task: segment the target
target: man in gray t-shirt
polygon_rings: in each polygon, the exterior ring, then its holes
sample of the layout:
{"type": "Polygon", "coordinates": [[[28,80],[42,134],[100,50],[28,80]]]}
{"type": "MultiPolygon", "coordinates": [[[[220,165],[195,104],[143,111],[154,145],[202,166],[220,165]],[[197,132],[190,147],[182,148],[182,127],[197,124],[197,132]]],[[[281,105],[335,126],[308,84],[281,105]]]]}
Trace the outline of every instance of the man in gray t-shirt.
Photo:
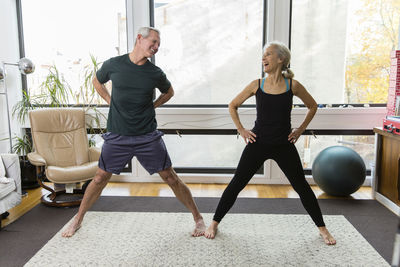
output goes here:
{"type": "Polygon", "coordinates": [[[161,177],[171,188],[177,197],[192,213],[195,223],[195,228],[192,233],[193,236],[203,236],[205,229],[204,221],[194,201],[189,189],[179,178],[172,167],[172,164],[164,143],[161,137],[163,134],[157,130],[157,124],[155,116],[155,109],[169,100],[174,94],[171,84],[162,70],[147,60],[157,53],[160,43],[159,30],[149,27],[144,27],[139,30],[133,51],[128,54],[112,58],[104,62],[102,66],[97,72],[93,82],[95,89],[110,106],[107,123],[107,133],[103,134],[104,143],[99,161],[99,167],[95,176],[88,186],[86,190],[78,212],[66,230],[62,232],[62,237],[71,237],[80,227],[85,214],[98,198],[110,179],[113,173],[119,174],[127,163],[135,156],[141,164],[150,174],[158,173],[161,177]],[[112,94],[110,94],[103,84],[110,80],[112,81],[112,94]],[[160,89],[161,95],[153,102],[154,88],[160,89]]]}

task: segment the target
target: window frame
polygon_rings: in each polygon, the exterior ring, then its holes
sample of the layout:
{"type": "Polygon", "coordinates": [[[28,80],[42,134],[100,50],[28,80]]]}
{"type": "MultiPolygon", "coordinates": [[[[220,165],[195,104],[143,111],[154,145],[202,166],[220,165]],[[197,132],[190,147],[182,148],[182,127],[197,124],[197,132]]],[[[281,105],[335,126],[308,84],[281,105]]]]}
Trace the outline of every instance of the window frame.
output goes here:
{"type": "MultiPolygon", "coordinates": [[[[343,104],[334,104],[332,108],[326,108],[322,109],[317,113],[305,134],[310,134],[312,130],[315,132],[333,135],[359,135],[373,134],[372,127],[381,126],[385,114],[385,104],[370,104],[370,107],[361,107],[356,105],[352,108],[341,109],[333,107],[343,104]],[[360,115],[366,119],[359,121],[360,115]],[[330,123],[334,121],[334,126],[330,123]],[[331,127],[326,127],[328,123],[331,127]]],[[[263,31],[262,46],[269,41],[279,39],[291,47],[291,24],[292,0],[264,0],[263,31]],[[279,17],[274,15],[279,13],[279,17]]],[[[195,116],[205,119],[210,116],[218,116],[222,113],[225,114],[224,121],[229,126],[222,129],[218,128],[212,130],[213,134],[228,132],[235,135],[236,130],[230,118],[227,105],[196,105],[174,104],[166,104],[156,110],[158,122],[175,120],[177,118],[186,120],[195,116]]],[[[140,26],[150,26],[154,25],[154,0],[142,1],[144,0],[126,0],[127,34],[127,43],[128,51],[132,50],[135,39],[135,33],[140,26]]],[[[20,49],[20,56],[25,57],[23,30],[21,0],[16,0],[20,49]]],[[[292,121],[298,122],[300,116],[304,116],[304,105],[296,105],[292,113],[292,121]],[[293,116],[296,117],[293,121],[293,116]]],[[[200,127],[190,128],[171,126],[183,132],[190,131],[206,134],[205,130],[209,131],[209,129],[200,127]]],[[[252,109],[249,113],[254,119],[255,112],[255,105],[243,105],[240,109],[252,109]]],[[[137,164],[132,164],[132,175],[143,175],[143,172],[135,170],[137,164]]],[[[108,107],[99,105],[99,110],[102,110],[107,117],[108,111],[108,107]]],[[[23,91],[27,89],[26,78],[22,75],[23,91]]],[[[245,125],[253,122],[254,120],[249,120],[246,115],[243,119],[245,125]]],[[[132,179],[124,177],[118,180],[124,181],[132,179]]],[[[214,176],[212,167],[209,171],[210,176],[214,176]]],[[[168,131],[171,129],[161,127],[160,130],[168,131]]],[[[264,178],[269,174],[264,171],[264,178]]],[[[263,182],[255,182],[258,183],[265,183],[265,179],[262,179],[263,182]]],[[[232,176],[224,176],[226,179],[232,176]]],[[[155,62],[155,57],[151,60],[155,62]]],[[[295,128],[296,123],[292,124],[295,128]]],[[[262,65],[260,70],[262,74],[262,65]]]]}

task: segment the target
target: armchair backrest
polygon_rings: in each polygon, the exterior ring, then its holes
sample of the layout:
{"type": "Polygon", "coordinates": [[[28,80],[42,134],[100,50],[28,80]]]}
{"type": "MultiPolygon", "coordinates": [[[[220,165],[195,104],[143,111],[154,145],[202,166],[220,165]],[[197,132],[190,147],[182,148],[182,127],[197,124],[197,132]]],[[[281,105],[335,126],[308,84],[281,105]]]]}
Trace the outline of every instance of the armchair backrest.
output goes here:
{"type": "Polygon", "coordinates": [[[85,113],[83,109],[61,108],[50,108],[46,109],[32,110],[29,114],[33,142],[36,152],[42,156],[46,161],[47,165],[52,166],[66,167],[80,165],[89,162],[89,148],[86,129],[85,118],[85,113]]]}

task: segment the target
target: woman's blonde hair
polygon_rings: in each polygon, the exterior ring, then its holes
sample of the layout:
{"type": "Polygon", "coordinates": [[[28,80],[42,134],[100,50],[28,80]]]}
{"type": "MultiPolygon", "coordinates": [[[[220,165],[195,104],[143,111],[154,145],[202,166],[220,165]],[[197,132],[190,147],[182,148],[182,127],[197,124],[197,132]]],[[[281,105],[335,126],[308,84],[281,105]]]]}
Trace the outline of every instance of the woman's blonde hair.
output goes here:
{"type": "Polygon", "coordinates": [[[289,67],[291,57],[291,53],[287,46],[281,42],[277,41],[272,41],[265,45],[263,50],[265,51],[268,47],[272,46],[275,48],[279,58],[283,61],[282,68],[282,75],[286,78],[291,79],[295,76],[293,72],[289,67]]]}

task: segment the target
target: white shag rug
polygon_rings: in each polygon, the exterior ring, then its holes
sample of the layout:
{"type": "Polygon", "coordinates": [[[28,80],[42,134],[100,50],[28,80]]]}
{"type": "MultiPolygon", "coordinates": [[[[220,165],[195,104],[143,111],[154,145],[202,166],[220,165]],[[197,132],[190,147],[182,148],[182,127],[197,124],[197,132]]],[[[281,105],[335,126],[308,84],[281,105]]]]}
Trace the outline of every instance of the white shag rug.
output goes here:
{"type": "MultiPolygon", "coordinates": [[[[334,246],[325,245],[316,228],[308,215],[227,214],[220,226],[218,234],[213,241],[202,237],[195,238],[190,236],[193,225],[191,213],[122,212],[88,212],[79,231],[71,238],[61,238],[61,230],[39,251],[30,260],[25,266],[208,266],[352,266],[390,266],[379,254],[343,216],[324,215],[325,222],[338,243],[334,246]]],[[[206,224],[212,220],[212,213],[203,214],[206,224]]]]}

